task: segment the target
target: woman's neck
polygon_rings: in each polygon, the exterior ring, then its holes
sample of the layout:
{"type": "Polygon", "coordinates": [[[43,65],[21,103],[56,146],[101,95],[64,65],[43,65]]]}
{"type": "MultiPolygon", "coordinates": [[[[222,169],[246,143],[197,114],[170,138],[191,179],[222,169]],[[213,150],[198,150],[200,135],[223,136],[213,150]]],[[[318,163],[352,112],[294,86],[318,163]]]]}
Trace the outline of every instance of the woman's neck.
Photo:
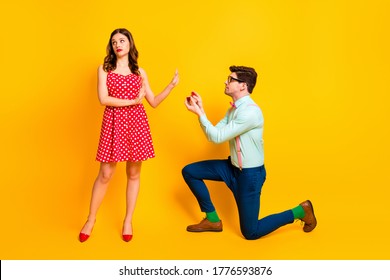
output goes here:
{"type": "Polygon", "coordinates": [[[125,68],[129,66],[129,61],[127,57],[121,57],[120,59],[119,57],[116,63],[117,68],[125,68]]]}

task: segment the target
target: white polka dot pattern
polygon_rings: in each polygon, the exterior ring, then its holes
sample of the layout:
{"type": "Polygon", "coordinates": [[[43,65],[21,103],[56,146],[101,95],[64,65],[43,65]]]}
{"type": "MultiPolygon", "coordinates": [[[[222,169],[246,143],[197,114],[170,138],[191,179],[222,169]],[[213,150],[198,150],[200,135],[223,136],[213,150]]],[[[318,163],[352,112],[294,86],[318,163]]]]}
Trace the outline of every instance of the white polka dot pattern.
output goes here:
{"type": "MultiPolygon", "coordinates": [[[[132,161],[132,162],[143,161],[155,157],[152,139],[149,125],[146,113],[143,104],[138,104],[133,106],[119,107],[106,106],[103,117],[100,138],[96,160],[100,162],[113,162],[132,161]]],[[[124,99],[134,99],[137,97],[141,87],[141,77],[134,74],[125,75],[109,72],[107,76],[107,85],[109,96],[124,99]]]]}

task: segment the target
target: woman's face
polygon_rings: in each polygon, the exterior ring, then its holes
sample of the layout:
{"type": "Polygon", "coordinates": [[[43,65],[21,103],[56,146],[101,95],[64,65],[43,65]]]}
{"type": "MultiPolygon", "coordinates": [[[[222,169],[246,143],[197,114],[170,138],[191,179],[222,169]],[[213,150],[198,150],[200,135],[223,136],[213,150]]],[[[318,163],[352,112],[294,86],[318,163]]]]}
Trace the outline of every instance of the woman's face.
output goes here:
{"type": "Polygon", "coordinates": [[[129,54],[130,44],[128,38],[124,35],[120,33],[118,33],[113,36],[111,41],[112,45],[112,47],[117,57],[121,57],[129,54]]]}

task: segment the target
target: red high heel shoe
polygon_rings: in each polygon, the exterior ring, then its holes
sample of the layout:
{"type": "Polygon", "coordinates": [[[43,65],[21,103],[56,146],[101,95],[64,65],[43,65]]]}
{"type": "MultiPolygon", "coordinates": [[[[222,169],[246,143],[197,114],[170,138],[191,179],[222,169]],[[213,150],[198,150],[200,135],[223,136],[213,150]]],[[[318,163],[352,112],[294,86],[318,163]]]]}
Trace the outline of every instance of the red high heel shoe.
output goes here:
{"type": "Polygon", "coordinates": [[[122,228],[122,239],[126,242],[128,242],[132,240],[133,234],[124,234],[123,231],[124,233],[124,228],[122,228]]]}
{"type": "MultiPolygon", "coordinates": [[[[87,241],[90,236],[90,234],[85,234],[87,233],[80,232],[79,236],[79,240],[80,242],[84,242],[87,241]]],[[[93,228],[92,226],[91,233],[93,229],[93,228]]],[[[82,230],[84,229],[85,225],[84,226],[82,230]]],[[[86,224],[88,222],[87,220],[86,224]]]]}
{"type": "Polygon", "coordinates": [[[90,235],[82,233],[80,233],[79,236],[79,240],[80,242],[84,242],[87,241],[90,236],[90,235]]]}
{"type": "Polygon", "coordinates": [[[122,237],[125,242],[128,242],[132,240],[133,235],[131,234],[132,235],[122,234],[122,237]]]}

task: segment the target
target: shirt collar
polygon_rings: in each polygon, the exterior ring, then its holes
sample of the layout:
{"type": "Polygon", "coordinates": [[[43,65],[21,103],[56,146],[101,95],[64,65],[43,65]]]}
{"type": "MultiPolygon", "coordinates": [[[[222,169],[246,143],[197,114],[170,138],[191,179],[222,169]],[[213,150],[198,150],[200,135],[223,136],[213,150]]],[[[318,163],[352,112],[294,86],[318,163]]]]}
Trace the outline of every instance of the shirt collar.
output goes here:
{"type": "Polygon", "coordinates": [[[250,99],[250,96],[248,95],[246,95],[242,97],[235,101],[237,102],[234,102],[234,107],[237,108],[242,104],[246,102],[250,99]]]}

